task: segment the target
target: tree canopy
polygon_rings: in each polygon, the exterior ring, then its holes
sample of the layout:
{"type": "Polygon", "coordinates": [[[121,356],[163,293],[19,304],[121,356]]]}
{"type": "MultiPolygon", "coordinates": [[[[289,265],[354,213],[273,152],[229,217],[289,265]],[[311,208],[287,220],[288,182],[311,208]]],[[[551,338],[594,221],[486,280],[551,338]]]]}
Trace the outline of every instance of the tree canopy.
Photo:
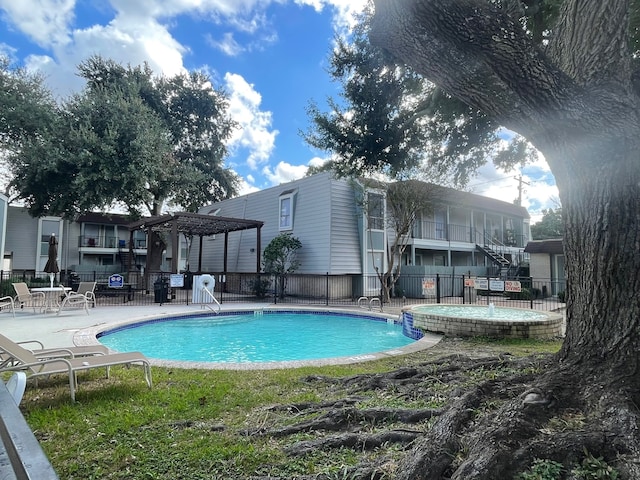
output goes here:
{"type": "MultiPolygon", "coordinates": [[[[47,122],[38,122],[36,134],[21,130],[18,122],[7,122],[7,128],[14,135],[8,161],[13,176],[10,184],[15,195],[26,203],[33,215],[50,214],[72,216],[84,211],[107,208],[119,203],[135,216],[144,213],[159,214],[164,206],[175,205],[192,212],[204,203],[230,197],[237,192],[238,176],[222,165],[227,154],[225,143],[236,124],[227,115],[227,97],[223,91],[215,89],[207,76],[198,72],[180,74],[170,78],[154,76],[148,66],[126,67],[99,57],[92,57],[79,66],[79,73],[87,82],[83,91],[62,102],[49,116],[47,122]]],[[[36,97],[48,98],[42,83],[26,82],[5,67],[3,78],[13,79],[26,89],[34,90],[36,97]]]]}
{"type": "Polygon", "coordinates": [[[307,110],[313,126],[301,135],[310,145],[333,154],[331,160],[323,169],[330,169],[342,176],[358,176],[382,172],[393,178],[426,178],[435,183],[453,183],[463,187],[478,167],[492,159],[499,166],[509,168],[530,158],[535,151],[522,137],[505,132],[499,123],[479,110],[466,104],[417,73],[409,65],[394,63],[384,49],[369,43],[368,34],[372,11],[367,9],[361,16],[352,36],[348,38],[339,37],[330,55],[328,72],[333,81],[341,85],[339,98],[327,98],[329,110],[325,111],[313,100],[307,110]]]}
{"type": "MultiPolygon", "coordinates": [[[[4,157],[11,156],[22,149],[25,140],[39,136],[43,132],[47,132],[55,127],[55,120],[57,116],[57,106],[51,94],[44,85],[44,77],[32,74],[21,68],[12,68],[9,59],[0,55],[0,148],[4,153],[0,158],[2,158],[3,168],[9,168],[4,157]]],[[[8,182],[2,186],[8,188],[8,182]]]]}
{"type": "Polygon", "coordinates": [[[562,221],[562,212],[561,208],[555,209],[551,208],[542,210],[543,216],[541,221],[535,224],[531,225],[531,231],[532,239],[536,240],[549,239],[557,239],[562,238],[564,233],[562,221]]]}

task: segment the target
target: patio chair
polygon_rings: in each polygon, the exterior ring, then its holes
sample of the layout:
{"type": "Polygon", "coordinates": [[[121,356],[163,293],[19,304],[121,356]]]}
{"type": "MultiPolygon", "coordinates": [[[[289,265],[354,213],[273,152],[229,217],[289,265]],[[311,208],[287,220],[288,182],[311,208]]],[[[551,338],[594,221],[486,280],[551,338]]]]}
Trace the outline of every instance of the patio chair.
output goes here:
{"type": "Polygon", "coordinates": [[[69,292],[65,291],[65,296],[61,303],[57,313],[58,314],[67,307],[82,307],[89,315],[89,305],[91,302],[95,308],[95,296],[94,291],[96,286],[96,282],[81,282],[75,292],[69,292]]]}
{"type": "MultiPolygon", "coordinates": [[[[45,348],[43,343],[39,340],[25,340],[20,342],[14,342],[22,347],[27,349],[37,357],[41,359],[46,358],[52,358],[61,357],[65,358],[84,357],[89,357],[95,355],[105,355],[109,353],[109,349],[103,345],[89,345],[45,348]],[[27,346],[32,344],[32,347],[27,346]]],[[[15,364],[15,359],[5,352],[0,345],[0,370],[6,365],[15,364]]],[[[11,340],[0,333],[0,341],[11,342],[11,340]]]]}
{"type": "Polygon", "coordinates": [[[13,283],[12,284],[16,294],[14,298],[14,303],[18,304],[22,308],[26,306],[31,306],[34,310],[34,314],[37,307],[41,309],[44,308],[45,302],[45,296],[44,292],[31,292],[27,284],[23,282],[13,283]]]}
{"type": "MultiPolygon", "coordinates": [[[[38,340],[25,340],[27,341],[14,342],[28,350],[39,359],[56,358],[70,358],[101,355],[109,354],[109,349],[103,345],[72,346],[48,348],[45,348],[43,343],[38,340]],[[36,348],[28,347],[30,345],[36,348]]],[[[20,364],[17,360],[0,347],[0,371],[7,366],[20,364]]],[[[12,341],[0,333],[0,341],[8,342],[12,341]]]]}
{"type": "Polygon", "coordinates": [[[0,335],[0,346],[5,356],[12,358],[12,364],[0,368],[0,372],[5,371],[22,371],[30,378],[35,378],[57,374],[68,374],[71,398],[75,403],[75,394],[77,387],[77,372],[97,368],[105,368],[108,379],[111,365],[124,365],[139,364],[143,367],[145,379],[150,389],[152,387],[151,368],[148,359],[140,352],[119,353],[91,356],[68,358],[40,358],[17,343],[12,341],[6,337],[0,335]]]}
{"type": "Polygon", "coordinates": [[[26,374],[23,372],[14,372],[10,378],[7,381],[5,385],[15,403],[19,406],[23,396],[25,390],[26,384],[26,374]]]}
{"type": "Polygon", "coordinates": [[[80,282],[77,289],[75,293],[85,295],[89,304],[92,304],[93,307],[96,307],[96,302],[95,291],[97,282],[80,282]]]}
{"type": "Polygon", "coordinates": [[[8,296],[0,298],[0,311],[6,311],[10,310],[14,318],[15,318],[15,305],[14,300],[11,296],[8,296]]]}

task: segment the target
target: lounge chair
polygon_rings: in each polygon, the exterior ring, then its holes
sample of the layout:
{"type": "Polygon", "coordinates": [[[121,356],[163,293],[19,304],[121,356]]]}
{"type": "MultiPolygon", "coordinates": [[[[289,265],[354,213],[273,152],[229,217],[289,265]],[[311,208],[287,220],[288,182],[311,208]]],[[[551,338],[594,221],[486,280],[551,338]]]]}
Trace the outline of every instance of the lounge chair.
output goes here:
{"type": "Polygon", "coordinates": [[[64,298],[58,309],[57,314],[58,314],[66,308],[77,307],[82,307],[88,315],[89,313],[89,305],[91,302],[95,308],[95,297],[94,290],[97,282],[81,282],[76,292],[68,292],[64,289],[64,298]]]}
{"type": "Polygon", "coordinates": [[[148,359],[140,352],[119,353],[91,356],[67,358],[40,358],[19,344],[0,334],[0,348],[3,352],[4,358],[12,358],[10,363],[5,361],[0,371],[23,371],[29,378],[57,374],[68,374],[71,398],[75,403],[75,393],[77,386],[77,372],[94,368],[105,368],[108,379],[110,367],[116,365],[140,364],[143,368],[146,382],[151,389],[152,384],[151,371],[148,359]]]}
{"type": "Polygon", "coordinates": [[[11,313],[15,319],[15,305],[14,300],[11,296],[8,296],[0,298],[0,311],[5,311],[10,309],[11,313]]]}
{"type": "Polygon", "coordinates": [[[22,308],[25,306],[29,306],[33,307],[35,313],[37,307],[41,309],[44,308],[46,298],[44,292],[31,292],[26,283],[22,282],[12,284],[16,293],[14,301],[17,304],[22,308]]]}
{"type": "Polygon", "coordinates": [[[26,374],[23,372],[14,372],[6,383],[6,387],[17,406],[19,405],[22,399],[25,390],[26,384],[26,374]]]}
{"type": "Polygon", "coordinates": [[[75,293],[85,295],[89,304],[91,304],[95,309],[96,303],[95,290],[97,282],[80,282],[77,289],[75,293]]]}
{"type": "MultiPolygon", "coordinates": [[[[45,348],[43,343],[38,340],[25,340],[27,341],[14,342],[27,349],[33,354],[40,359],[61,357],[65,358],[69,358],[108,354],[109,350],[106,346],[102,345],[73,346],[45,348]],[[27,346],[32,344],[34,348],[27,346]]],[[[0,346],[0,369],[7,363],[11,363],[14,359],[9,355],[0,346]]],[[[0,333],[0,340],[10,342],[12,341],[0,333]]]]}

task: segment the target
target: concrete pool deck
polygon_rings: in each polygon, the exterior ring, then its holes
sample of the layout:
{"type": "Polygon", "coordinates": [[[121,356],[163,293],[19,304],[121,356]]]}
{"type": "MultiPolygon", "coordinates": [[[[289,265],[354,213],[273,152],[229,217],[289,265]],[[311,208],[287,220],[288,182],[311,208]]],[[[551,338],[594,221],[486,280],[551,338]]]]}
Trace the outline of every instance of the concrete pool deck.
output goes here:
{"type": "MultiPolygon", "coordinates": [[[[200,305],[169,304],[144,306],[99,306],[91,309],[88,315],[81,309],[64,310],[59,316],[54,312],[45,313],[35,312],[30,307],[16,312],[14,319],[9,311],[0,313],[0,333],[15,341],[38,340],[43,343],[45,348],[62,347],[73,345],[89,345],[98,343],[95,336],[98,332],[127,323],[135,323],[160,317],[203,313],[207,311],[200,305]]],[[[438,343],[443,336],[429,334],[422,339],[404,347],[388,351],[350,357],[343,357],[314,360],[258,363],[230,363],[184,362],[150,359],[152,365],[185,368],[230,369],[248,370],[257,369],[290,368],[312,365],[332,365],[354,363],[407,354],[428,348],[438,343]]],[[[306,310],[331,310],[377,316],[381,313],[355,308],[312,306],[276,305],[265,303],[231,303],[221,305],[221,312],[243,310],[257,310],[262,308],[306,310]]],[[[397,318],[397,313],[390,311],[382,314],[391,318],[397,318]]]]}

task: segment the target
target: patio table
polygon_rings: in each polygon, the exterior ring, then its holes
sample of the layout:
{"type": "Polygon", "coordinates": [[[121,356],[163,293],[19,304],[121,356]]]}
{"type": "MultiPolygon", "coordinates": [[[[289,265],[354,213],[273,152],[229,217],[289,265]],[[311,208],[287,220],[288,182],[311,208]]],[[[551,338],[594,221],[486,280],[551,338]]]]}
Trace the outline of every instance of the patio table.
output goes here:
{"type": "Polygon", "coordinates": [[[62,295],[71,290],[71,287],[66,287],[61,286],[57,287],[43,287],[31,288],[30,290],[34,292],[43,292],[45,296],[45,300],[43,308],[43,312],[50,311],[56,311],[59,309],[60,305],[59,301],[61,296],[62,295]]]}

